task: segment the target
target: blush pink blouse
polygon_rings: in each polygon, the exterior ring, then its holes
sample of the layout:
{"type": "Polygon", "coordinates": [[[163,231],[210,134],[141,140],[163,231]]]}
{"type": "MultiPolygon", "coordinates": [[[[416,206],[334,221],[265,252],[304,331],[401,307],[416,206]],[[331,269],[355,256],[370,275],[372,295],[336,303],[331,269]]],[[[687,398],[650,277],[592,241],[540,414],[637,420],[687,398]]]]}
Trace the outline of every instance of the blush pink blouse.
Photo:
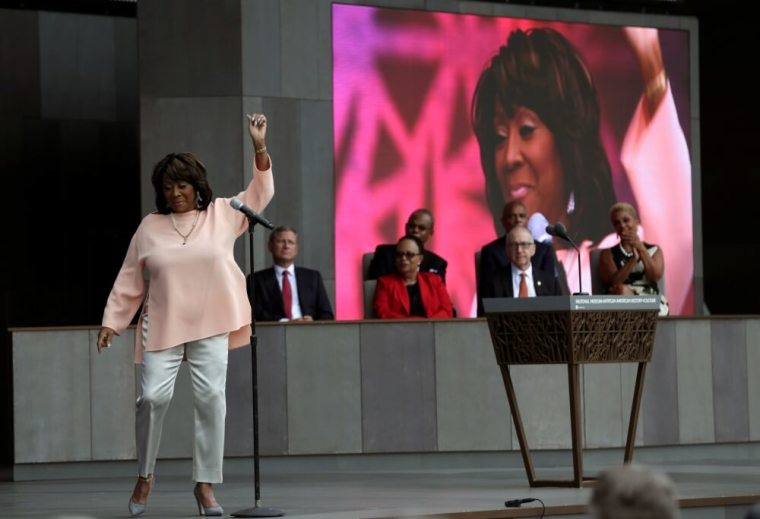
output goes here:
{"type": "MultiPolygon", "coordinates": [[[[229,332],[229,349],[244,346],[250,342],[251,309],[246,293],[245,277],[234,259],[233,246],[237,238],[248,229],[248,221],[244,215],[230,206],[230,198],[218,198],[199,214],[196,226],[183,246],[183,239],[176,231],[169,215],[151,213],[144,218],[133,236],[123,263],[108,299],[101,326],[112,328],[118,335],[126,328],[144,301],[143,315],[150,313],[150,322],[145,349],[149,351],[163,350],[191,341],[229,332]],[[147,273],[149,289],[144,281],[147,273]]],[[[253,179],[245,190],[236,196],[255,212],[261,212],[273,197],[274,187],[271,168],[261,172],[254,168],[253,179]]],[[[189,230],[196,215],[195,211],[173,215],[177,226],[184,234],[189,230]]],[[[142,362],[142,336],[139,325],[135,343],[135,362],[142,362]]]]}

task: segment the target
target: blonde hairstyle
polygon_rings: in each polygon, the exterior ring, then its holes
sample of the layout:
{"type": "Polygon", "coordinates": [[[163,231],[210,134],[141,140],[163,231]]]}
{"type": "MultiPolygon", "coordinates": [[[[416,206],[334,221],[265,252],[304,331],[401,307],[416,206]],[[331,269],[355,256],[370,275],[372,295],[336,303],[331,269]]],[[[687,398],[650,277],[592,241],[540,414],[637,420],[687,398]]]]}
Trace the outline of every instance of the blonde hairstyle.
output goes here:
{"type": "Polygon", "coordinates": [[[626,212],[633,216],[637,221],[640,221],[638,214],[635,208],[631,204],[623,202],[617,202],[610,207],[608,215],[610,219],[618,212],[626,212]]]}

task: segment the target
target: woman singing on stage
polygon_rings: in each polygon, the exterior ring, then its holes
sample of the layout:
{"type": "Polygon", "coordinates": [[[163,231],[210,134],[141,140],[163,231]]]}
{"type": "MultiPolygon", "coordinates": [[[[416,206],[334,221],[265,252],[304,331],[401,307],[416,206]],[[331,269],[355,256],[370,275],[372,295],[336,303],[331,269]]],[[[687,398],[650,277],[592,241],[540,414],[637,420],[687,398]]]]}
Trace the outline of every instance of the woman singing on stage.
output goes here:
{"type": "MultiPolygon", "coordinates": [[[[128,505],[132,517],[143,515],[154,481],[154,469],[165,415],[172,397],[174,385],[181,362],[186,359],[191,373],[195,413],[195,435],[193,463],[194,495],[200,515],[222,516],[223,510],[214,497],[212,483],[222,483],[226,402],[225,394],[228,349],[249,344],[251,311],[246,293],[245,278],[232,255],[235,240],[249,228],[245,215],[232,207],[226,197],[213,200],[204,165],[192,153],[171,153],[157,163],[152,176],[157,210],[144,218],[132,238],[125,259],[108,299],[97,343],[98,352],[109,346],[113,337],[126,328],[142,304],[142,310],[136,332],[135,360],[142,365],[136,409],[136,431],[138,478],[128,505]]],[[[248,129],[255,151],[253,179],[237,197],[258,213],[267,206],[274,193],[271,163],[265,144],[267,120],[263,114],[251,114],[248,129]]]]}

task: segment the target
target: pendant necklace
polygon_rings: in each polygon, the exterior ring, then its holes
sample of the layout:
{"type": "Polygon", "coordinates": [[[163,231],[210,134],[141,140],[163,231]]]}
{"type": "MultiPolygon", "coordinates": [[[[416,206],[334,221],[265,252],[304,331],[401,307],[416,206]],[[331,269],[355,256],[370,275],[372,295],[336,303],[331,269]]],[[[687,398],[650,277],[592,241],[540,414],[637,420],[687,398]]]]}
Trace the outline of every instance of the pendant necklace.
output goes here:
{"type": "Polygon", "coordinates": [[[196,210],[196,214],[191,227],[189,231],[185,234],[182,233],[177,226],[173,213],[169,213],[172,223],[174,229],[179,236],[183,238],[182,246],[187,244],[187,240],[190,235],[194,230],[198,221],[200,211],[196,210]]]}

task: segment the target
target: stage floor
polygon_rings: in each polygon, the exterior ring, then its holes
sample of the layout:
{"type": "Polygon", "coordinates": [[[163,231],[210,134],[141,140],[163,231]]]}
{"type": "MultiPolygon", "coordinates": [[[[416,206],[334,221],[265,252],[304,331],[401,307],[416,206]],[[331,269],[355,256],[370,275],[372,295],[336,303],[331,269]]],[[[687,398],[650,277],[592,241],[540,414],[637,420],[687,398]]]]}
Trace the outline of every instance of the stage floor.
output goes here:
{"type": "MultiPolygon", "coordinates": [[[[586,517],[585,508],[591,489],[529,488],[522,467],[503,468],[439,467],[403,469],[379,456],[375,469],[360,468],[353,462],[341,467],[339,462],[321,463],[306,458],[303,471],[294,470],[294,464],[262,460],[261,490],[262,506],[279,509],[292,519],[349,519],[417,517],[460,519],[540,516],[541,506],[538,502],[515,509],[504,508],[504,500],[531,497],[538,498],[546,504],[546,516],[577,518],[586,517]]],[[[127,517],[127,501],[135,479],[127,475],[114,476],[110,467],[88,463],[86,475],[78,474],[84,466],[73,469],[74,478],[0,483],[0,517],[34,517],[73,519],[127,517]]],[[[760,463],[756,458],[726,459],[656,463],[653,459],[647,464],[667,473],[676,482],[684,519],[709,518],[741,519],[752,501],[760,501],[760,463]]],[[[159,461],[155,486],[146,517],[176,518],[197,516],[190,477],[177,473],[189,468],[187,463],[159,461]]],[[[228,464],[225,483],[217,487],[216,494],[227,515],[254,505],[253,477],[245,473],[250,460],[234,460],[228,464]]],[[[539,478],[569,478],[570,469],[538,468],[539,478]]],[[[599,468],[587,463],[586,475],[594,474],[599,468]]],[[[130,472],[130,465],[121,464],[119,472],[130,472]]],[[[417,459],[417,465],[441,465],[417,459]]]]}

